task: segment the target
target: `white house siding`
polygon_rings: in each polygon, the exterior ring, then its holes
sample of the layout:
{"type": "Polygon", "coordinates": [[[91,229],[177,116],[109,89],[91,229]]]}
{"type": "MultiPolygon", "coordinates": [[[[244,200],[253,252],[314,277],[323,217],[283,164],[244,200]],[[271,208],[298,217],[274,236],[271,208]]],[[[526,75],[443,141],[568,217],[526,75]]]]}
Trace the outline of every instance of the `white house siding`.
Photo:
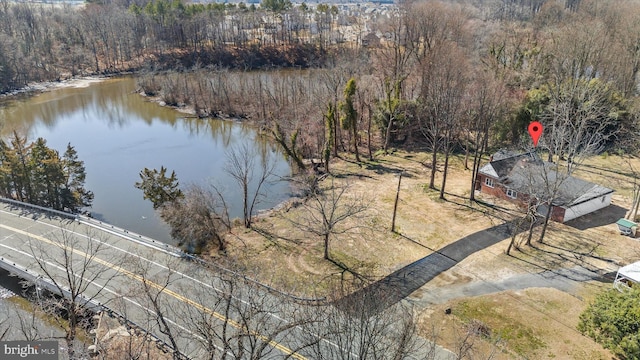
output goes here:
{"type": "Polygon", "coordinates": [[[606,207],[610,205],[611,201],[612,193],[604,195],[579,204],[566,209],[563,222],[565,222],[606,207]]]}

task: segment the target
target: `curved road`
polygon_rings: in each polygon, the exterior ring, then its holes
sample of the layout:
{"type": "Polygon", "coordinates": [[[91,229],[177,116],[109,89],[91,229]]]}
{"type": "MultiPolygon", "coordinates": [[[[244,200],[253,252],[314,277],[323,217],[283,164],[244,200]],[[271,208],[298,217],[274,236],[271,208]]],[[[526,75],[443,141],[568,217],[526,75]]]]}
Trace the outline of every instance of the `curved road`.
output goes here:
{"type": "MultiPolygon", "coordinates": [[[[343,358],[356,359],[357,346],[346,351],[335,343],[317,335],[332,330],[322,328],[325,319],[312,317],[322,313],[312,306],[299,304],[237,279],[222,276],[178,256],[175,252],[160,245],[138,240],[124,232],[112,231],[105,227],[95,227],[75,220],[63,219],[19,206],[0,203],[0,260],[35,278],[40,286],[52,288],[58,285],[67,295],[82,293],[76,300],[99,306],[103,306],[125,317],[158,338],[180,350],[185,358],[200,359],[213,352],[220,358],[225,351],[238,353],[241,347],[244,351],[239,358],[294,359],[312,359],[314,354],[343,354],[343,358]],[[316,327],[307,327],[310,315],[316,327]],[[225,343],[237,348],[223,348],[225,343]],[[315,341],[314,346],[308,346],[309,341],[315,341]]],[[[435,359],[451,359],[451,353],[437,346],[435,359]]],[[[431,348],[426,341],[422,340],[425,348],[431,348]]]]}
{"type": "MultiPolygon", "coordinates": [[[[0,208],[0,259],[19,268],[24,268],[29,273],[42,275],[39,285],[53,287],[52,279],[65,291],[76,294],[82,292],[81,300],[108,307],[169,343],[169,337],[160,330],[162,320],[169,326],[180,350],[188,358],[202,358],[204,354],[197,332],[193,326],[194,318],[209,318],[214,326],[226,326],[230,332],[244,330],[245,325],[239,323],[237,319],[242,317],[237,308],[229,310],[223,315],[219,308],[228,292],[223,280],[201,267],[180,258],[170,251],[163,251],[128,240],[120,236],[70,220],[44,216],[28,209],[2,204],[0,208]],[[158,308],[164,313],[164,319],[158,319],[158,308]],[[193,318],[186,318],[184,314],[191,314],[193,318]]],[[[281,358],[307,359],[303,352],[298,353],[294,328],[272,334],[254,334],[269,345],[262,351],[270,357],[281,358]]],[[[259,295],[263,304],[273,311],[263,320],[265,327],[284,327],[287,308],[282,300],[262,290],[259,295]]],[[[243,288],[239,280],[233,294],[244,294],[257,291],[243,288]]]]}

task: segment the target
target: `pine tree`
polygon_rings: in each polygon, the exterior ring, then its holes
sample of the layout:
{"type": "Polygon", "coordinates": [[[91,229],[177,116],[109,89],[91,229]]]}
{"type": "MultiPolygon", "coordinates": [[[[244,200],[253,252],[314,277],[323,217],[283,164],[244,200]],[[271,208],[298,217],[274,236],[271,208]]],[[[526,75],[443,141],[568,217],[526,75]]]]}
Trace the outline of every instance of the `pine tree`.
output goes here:
{"type": "Polygon", "coordinates": [[[14,131],[11,141],[12,151],[12,161],[10,165],[13,176],[16,195],[18,200],[31,203],[34,197],[28,165],[32,144],[27,145],[27,141],[26,137],[20,137],[17,132],[14,131]]]}
{"type": "Polygon", "coordinates": [[[333,105],[330,102],[327,107],[327,111],[324,116],[325,120],[325,127],[326,139],[323,154],[325,169],[327,173],[330,172],[329,167],[329,163],[331,156],[331,148],[334,143],[335,133],[334,134],[335,124],[335,110],[333,105]]]}
{"type": "Polygon", "coordinates": [[[358,162],[360,162],[358,147],[357,130],[358,132],[357,120],[358,114],[355,108],[353,98],[356,92],[356,82],[354,78],[351,78],[347,83],[344,90],[344,101],[340,103],[340,109],[343,115],[340,117],[342,129],[351,131],[351,136],[353,141],[355,157],[358,162]]]}
{"type": "Polygon", "coordinates": [[[63,187],[61,193],[61,200],[63,208],[67,208],[74,212],[81,207],[91,206],[94,196],[92,192],[85,189],[85,185],[86,173],[83,161],[79,160],[76,149],[69,143],[64,154],[62,160],[63,180],[63,187]]]}
{"type": "Polygon", "coordinates": [[[32,145],[31,152],[28,163],[28,167],[32,184],[32,190],[33,194],[32,203],[43,206],[61,210],[60,193],[63,177],[62,165],[57,151],[46,146],[46,140],[39,138],[32,145]]]}
{"type": "Polygon", "coordinates": [[[154,209],[157,209],[167,202],[174,201],[184,196],[182,192],[179,188],[179,184],[174,170],[168,178],[166,175],[167,170],[163,165],[160,170],[144,168],[139,174],[141,181],[135,183],[135,187],[143,191],[143,199],[149,199],[153,204],[154,209]]]}
{"type": "Polygon", "coordinates": [[[14,132],[10,144],[0,140],[0,195],[21,201],[55,209],[76,212],[83,207],[91,206],[93,199],[93,193],[83,188],[86,176],[83,162],[79,160],[75,149],[69,143],[62,159],[57,151],[48,147],[45,139],[39,138],[33,143],[27,144],[27,139],[14,132]]]}
{"type": "Polygon", "coordinates": [[[14,191],[14,179],[12,171],[12,165],[15,161],[15,157],[13,152],[11,148],[7,143],[0,139],[0,196],[8,198],[12,198],[14,191]]]}

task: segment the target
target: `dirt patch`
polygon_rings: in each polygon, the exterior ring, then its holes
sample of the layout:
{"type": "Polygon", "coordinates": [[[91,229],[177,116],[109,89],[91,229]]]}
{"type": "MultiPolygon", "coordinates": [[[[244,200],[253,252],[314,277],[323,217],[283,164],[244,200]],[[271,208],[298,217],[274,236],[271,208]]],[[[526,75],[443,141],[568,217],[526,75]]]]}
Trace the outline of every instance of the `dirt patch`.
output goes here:
{"type": "Polygon", "coordinates": [[[160,348],[154,339],[143,332],[126,326],[116,319],[108,316],[103,313],[99,317],[99,323],[94,332],[96,338],[95,349],[98,353],[97,357],[105,360],[129,358],[167,360],[173,358],[167,348],[160,348]]]}
{"type": "Polygon", "coordinates": [[[35,94],[57,89],[66,88],[84,88],[89,86],[94,83],[104,81],[107,77],[95,76],[89,76],[87,77],[73,78],[66,80],[36,83],[30,84],[20,89],[9,92],[8,93],[0,94],[0,99],[10,99],[17,96],[28,94],[35,94]]]}

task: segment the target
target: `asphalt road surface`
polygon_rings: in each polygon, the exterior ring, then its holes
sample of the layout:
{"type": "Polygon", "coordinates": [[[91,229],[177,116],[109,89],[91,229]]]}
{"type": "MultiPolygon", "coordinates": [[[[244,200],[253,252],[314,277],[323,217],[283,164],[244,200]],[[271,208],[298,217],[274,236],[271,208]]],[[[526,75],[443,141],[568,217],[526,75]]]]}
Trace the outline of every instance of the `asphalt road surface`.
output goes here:
{"type": "MultiPolygon", "coordinates": [[[[77,221],[46,216],[38,212],[17,206],[0,204],[0,259],[25,269],[30,273],[39,275],[37,282],[43,286],[58,286],[69,294],[83,294],[76,299],[107,307],[176,348],[187,358],[202,359],[215,352],[219,358],[225,352],[241,358],[296,359],[331,358],[327,354],[342,354],[342,358],[357,359],[358,347],[345,348],[319,334],[332,329],[322,329],[324,319],[312,317],[324,314],[319,308],[273,294],[258,286],[252,286],[242,281],[218,274],[162,248],[127,239],[125,235],[84,224],[77,221]],[[311,317],[315,327],[307,325],[311,317]]],[[[451,359],[451,353],[438,347],[434,350],[436,359],[451,359]]],[[[430,343],[420,338],[424,349],[431,348],[430,343]]]]}

